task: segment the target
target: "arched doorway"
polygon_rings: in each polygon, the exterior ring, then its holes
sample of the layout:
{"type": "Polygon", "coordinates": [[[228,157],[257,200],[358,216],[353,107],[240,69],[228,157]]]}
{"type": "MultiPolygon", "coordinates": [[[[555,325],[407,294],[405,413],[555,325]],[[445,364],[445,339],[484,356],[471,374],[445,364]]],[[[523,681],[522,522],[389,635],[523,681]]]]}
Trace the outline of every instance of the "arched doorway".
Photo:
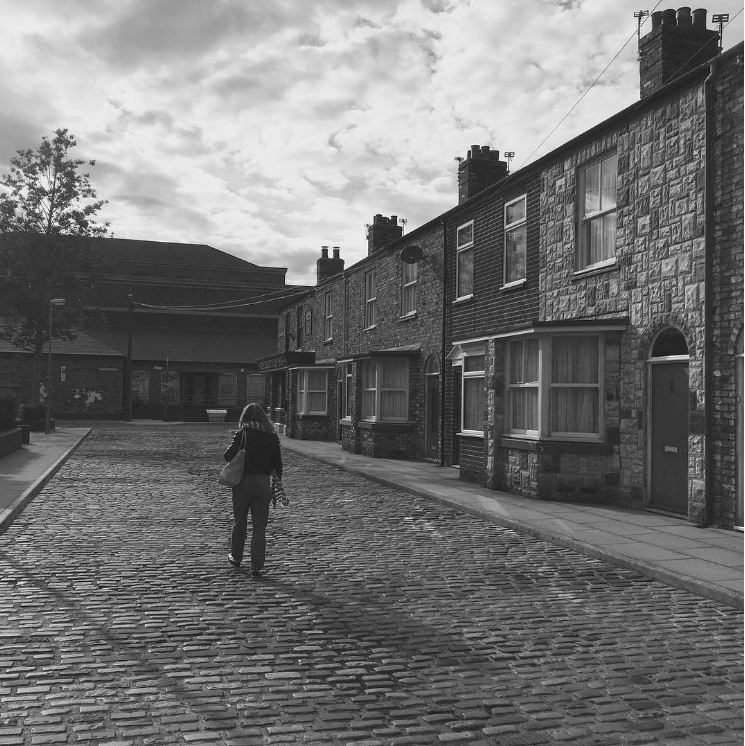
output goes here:
{"type": "Polygon", "coordinates": [[[736,350],[736,405],[737,409],[736,418],[736,447],[737,469],[737,500],[735,520],[735,525],[742,528],[745,523],[744,510],[745,481],[743,473],[743,410],[744,406],[743,393],[744,379],[743,372],[744,357],[743,346],[743,331],[739,335],[736,350]]]}
{"type": "Polygon", "coordinates": [[[426,459],[439,460],[440,422],[440,366],[438,357],[432,354],[427,360],[425,366],[425,445],[424,454],[426,459]]]}
{"type": "Polygon", "coordinates": [[[648,444],[650,475],[649,507],[684,515],[688,515],[688,443],[689,421],[689,353],[686,339],[679,330],[669,327],[662,330],[653,341],[649,361],[649,391],[650,395],[648,444]]]}

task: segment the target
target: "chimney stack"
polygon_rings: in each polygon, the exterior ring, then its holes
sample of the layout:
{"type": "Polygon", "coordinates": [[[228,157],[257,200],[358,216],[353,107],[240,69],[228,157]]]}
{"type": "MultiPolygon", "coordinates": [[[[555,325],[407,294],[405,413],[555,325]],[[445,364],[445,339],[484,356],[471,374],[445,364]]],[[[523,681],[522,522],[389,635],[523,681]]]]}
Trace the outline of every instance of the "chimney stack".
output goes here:
{"type": "Polygon", "coordinates": [[[368,226],[367,238],[368,244],[368,256],[379,249],[401,238],[403,234],[403,226],[398,224],[398,219],[396,215],[392,215],[389,219],[381,214],[376,214],[373,219],[373,223],[368,226]]]}
{"type": "Polygon", "coordinates": [[[329,247],[325,245],[321,247],[321,257],[316,261],[317,269],[317,285],[322,283],[325,280],[343,271],[344,267],[344,260],[339,257],[339,247],[333,247],[333,257],[329,258],[328,253],[329,247]]]}
{"type": "Polygon", "coordinates": [[[690,7],[682,7],[677,10],[671,9],[653,12],[651,16],[652,28],[639,42],[640,76],[640,97],[644,98],[673,80],[714,57],[721,52],[718,32],[706,28],[706,9],[697,9],[692,12],[690,7]]]}
{"type": "Polygon", "coordinates": [[[472,145],[465,158],[458,163],[458,198],[459,204],[507,176],[508,171],[507,162],[499,160],[499,151],[494,151],[488,146],[472,145]]]}

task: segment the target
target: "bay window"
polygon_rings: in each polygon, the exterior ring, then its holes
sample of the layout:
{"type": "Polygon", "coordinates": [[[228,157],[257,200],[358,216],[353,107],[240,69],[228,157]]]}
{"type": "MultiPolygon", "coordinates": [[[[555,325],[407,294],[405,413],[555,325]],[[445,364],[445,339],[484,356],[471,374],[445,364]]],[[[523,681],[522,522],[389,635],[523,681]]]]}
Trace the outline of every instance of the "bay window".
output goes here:
{"type": "Polygon", "coordinates": [[[523,196],[506,204],[504,212],[504,229],[505,233],[504,260],[504,286],[519,282],[526,278],[527,222],[526,217],[526,196],[523,196]]]}
{"type": "Polygon", "coordinates": [[[474,221],[459,226],[456,232],[456,299],[468,297],[473,294],[474,239],[474,221]]]}
{"type": "Polygon", "coordinates": [[[617,155],[614,153],[580,168],[579,176],[579,216],[577,258],[577,270],[614,263],[616,250],[617,155]]]}
{"type": "Polygon", "coordinates": [[[297,388],[297,413],[323,415],[327,414],[327,369],[298,369],[297,388]]]}
{"type": "Polygon", "coordinates": [[[362,418],[366,420],[381,421],[406,421],[408,417],[408,381],[409,375],[408,358],[378,358],[362,361],[362,418]]]}
{"type": "Polygon", "coordinates": [[[507,411],[510,433],[539,437],[561,437],[598,440],[601,435],[601,390],[603,343],[601,335],[578,334],[569,336],[535,336],[508,342],[507,411]]]}
{"type": "Polygon", "coordinates": [[[485,354],[467,354],[463,356],[462,383],[461,431],[475,433],[483,433],[485,382],[485,354]]]}
{"type": "Polygon", "coordinates": [[[511,428],[513,432],[518,432],[538,434],[538,399],[539,377],[539,352],[537,339],[516,340],[510,343],[508,384],[511,428]]]}

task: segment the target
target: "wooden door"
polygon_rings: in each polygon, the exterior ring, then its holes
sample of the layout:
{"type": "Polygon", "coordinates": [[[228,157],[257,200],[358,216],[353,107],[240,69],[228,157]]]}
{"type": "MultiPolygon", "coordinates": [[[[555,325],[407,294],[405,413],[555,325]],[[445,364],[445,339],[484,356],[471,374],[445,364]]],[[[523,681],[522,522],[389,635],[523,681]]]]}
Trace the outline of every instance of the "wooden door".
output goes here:
{"type": "Polygon", "coordinates": [[[688,412],[689,404],[688,363],[661,363],[650,365],[651,408],[650,427],[651,492],[650,497],[650,507],[687,515],[688,511],[688,412]]]}
{"type": "Polygon", "coordinates": [[[439,460],[440,412],[440,383],[439,374],[425,375],[426,399],[425,422],[425,455],[426,459],[439,460]]]}

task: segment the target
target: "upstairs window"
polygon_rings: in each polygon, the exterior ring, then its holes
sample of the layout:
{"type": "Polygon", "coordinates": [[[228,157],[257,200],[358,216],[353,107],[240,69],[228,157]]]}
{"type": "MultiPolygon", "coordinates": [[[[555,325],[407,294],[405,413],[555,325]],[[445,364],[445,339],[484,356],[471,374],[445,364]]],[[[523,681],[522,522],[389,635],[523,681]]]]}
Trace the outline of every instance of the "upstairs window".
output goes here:
{"type": "Polygon", "coordinates": [[[331,341],[333,334],[333,322],[332,299],[332,294],[329,292],[324,294],[324,341],[331,341]]]}
{"type": "Polygon", "coordinates": [[[369,328],[375,326],[376,322],[376,273],[374,269],[365,273],[365,305],[364,312],[365,316],[364,323],[365,328],[369,328]]]}
{"type": "Polygon", "coordinates": [[[416,309],[416,291],[418,276],[418,264],[402,262],[402,289],[401,296],[402,300],[401,315],[404,316],[415,313],[416,309]]]}
{"type": "Polygon", "coordinates": [[[581,168],[579,174],[579,214],[577,262],[577,269],[580,270],[613,263],[616,253],[616,204],[617,182],[617,157],[615,153],[581,168]]]}
{"type": "Polygon", "coordinates": [[[456,232],[456,251],[457,255],[456,264],[456,299],[470,297],[473,293],[474,240],[474,221],[459,226],[456,232]]]}
{"type": "Polygon", "coordinates": [[[505,241],[504,254],[504,286],[520,282],[526,278],[526,258],[527,236],[526,207],[526,196],[524,195],[510,202],[505,205],[504,216],[505,241]]]}

